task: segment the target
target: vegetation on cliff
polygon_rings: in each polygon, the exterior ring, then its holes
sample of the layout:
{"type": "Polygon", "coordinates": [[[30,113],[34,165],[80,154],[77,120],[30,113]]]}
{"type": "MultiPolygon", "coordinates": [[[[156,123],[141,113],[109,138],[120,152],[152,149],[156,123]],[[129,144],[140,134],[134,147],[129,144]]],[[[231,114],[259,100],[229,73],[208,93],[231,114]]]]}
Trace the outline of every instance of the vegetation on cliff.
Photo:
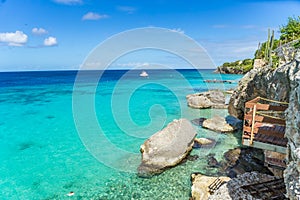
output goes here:
{"type": "Polygon", "coordinates": [[[277,68],[280,64],[285,63],[291,60],[290,58],[289,52],[293,52],[294,48],[300,48],[300,16],[296,17],[292,17],[288,18],[287,24],[280,27],[280,38],[275,40],[274,31],[268,30],[268,40],[262,43],[259,43],[258,48],[254,55],[254,59],[250,59],[240,60],[233,62],[227,62],[217,68],[216,72],[222,73],[241,74],[245,74],[253,68],[255,59],[261,59],[267,65],[273,68],[277,68]]]}

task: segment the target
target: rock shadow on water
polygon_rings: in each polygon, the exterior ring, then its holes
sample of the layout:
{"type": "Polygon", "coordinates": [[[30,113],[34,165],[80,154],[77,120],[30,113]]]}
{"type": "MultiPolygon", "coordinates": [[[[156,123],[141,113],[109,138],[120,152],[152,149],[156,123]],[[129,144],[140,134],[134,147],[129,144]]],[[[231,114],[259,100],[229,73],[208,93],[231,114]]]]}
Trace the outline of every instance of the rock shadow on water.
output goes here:
{"type": "Polygon", "coordinates": [[[47,115],[46,118],[49,119],[54,119],[56,117],[52,115],[47,115]]]}
{"type": "Polygon", "coordinates": [[[18,149],[19,151],[23,151],[32,147],[35,145],[34,142],[30,141],[26,142],[23,142],[18,145],[18,149]]]}

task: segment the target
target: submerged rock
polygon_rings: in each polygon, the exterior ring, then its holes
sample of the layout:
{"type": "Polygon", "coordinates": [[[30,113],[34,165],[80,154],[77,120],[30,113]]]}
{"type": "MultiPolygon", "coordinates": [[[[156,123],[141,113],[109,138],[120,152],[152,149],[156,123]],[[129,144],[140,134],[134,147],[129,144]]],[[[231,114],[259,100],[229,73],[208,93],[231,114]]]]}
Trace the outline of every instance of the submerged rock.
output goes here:
{"type": "Polygon", "coordinates": [[[218,116],[214,116],[213,118],[209,119],[203,121],[202,127],[218,132],[232,132],[236,129],[230,125],[226,122],[225,118],[218,116]]]}
{"type": "Polygon", "coordinates": [[[220,166],[219,162],[217,160],[214,156],[215,155],[209,154],[207,158],[207,162],[209,167],[216,168],[220,166]]]}
{"type": "Polygon", "coordinates": [[[142,154],[142,162],[138,168],[138,176],[146,177],[161,173],[166,169],[170,167],[174,166],[180,163],[189,153],[192,149],[193,142],[196,135],[196,131],[191,123],[186,119],[179,119],[169,123],[167,127],[151,136],[150,138],[145,141],[140,150],[142,154]]]}
{"type": "MultiPolygon", "coordinates": [[[[191,195],[192,195],[191,199],[196,200],[207,200],[210,195],[209,190],[208,186],[209,187],[218,177],[212,177],[207,176],[197,173],[195,173],[191,175],[192,186],[191,189],[191,195]]],[[[219,177],[222,181],[222,182],[226,182],[230,180],[230,178],[228,177],[219,177]]]]}
{"type": "Polygon", "coordinates": [[[195,137],[194,142],[193,148],[209,148],[213,147],[216,143],[217,142],[213,139],[203,138],[196,138],[195,137]]]}
{"type": "Polygon", "coordinates": [[[203,121],[207,119],[208,118],[198,118],[191,120],[192,124],[193,124],[197,126],[202,126],[203,125],[203,121]]]}
{"type": "Polygon", "coordinates": [[[201,93],[191,94],[186,96],[188,106],[198,109],[207,108],[227,108],[227,105],[225,105],[225,96],[223,92],[215,90],[210,91],[201,93]]]}

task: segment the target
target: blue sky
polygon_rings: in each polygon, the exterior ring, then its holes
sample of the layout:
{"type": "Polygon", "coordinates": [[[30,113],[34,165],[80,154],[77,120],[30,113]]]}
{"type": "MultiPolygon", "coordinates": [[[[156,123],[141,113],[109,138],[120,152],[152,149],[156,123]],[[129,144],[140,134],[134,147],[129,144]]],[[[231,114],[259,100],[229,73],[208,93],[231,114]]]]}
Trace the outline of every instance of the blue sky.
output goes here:
{"type": "MultiPolygon", "coordinates": [[[[288,16],[298,16],[300,12],[300,1],[269,1],[247,0],[242,1],[232,0],[187,0],[183,1],[159,0],[144,1],[140,0],[31,0],[0,0],[0,71],[29,70],[35,70],[78,69],[81,64],[92,49],[113,35],[131,29],[145,27],[159,27],[171,29],[181,32],[194,39],[205,48],[213,60],[218,65],[228,61],[252,57],[258,43],[266,40],[268,28],[275,29],[278,36],[278,26],[286,24],[288,16]]],[[[121,59],[118,66],[129,66],[128,63],[134,64],[146,62],[147,53],[152,54],[148,50],[144,56],[132,55],[126,59],[121,59]]],[[[162,59],[167,63],[168,59],[162,59]]]]}

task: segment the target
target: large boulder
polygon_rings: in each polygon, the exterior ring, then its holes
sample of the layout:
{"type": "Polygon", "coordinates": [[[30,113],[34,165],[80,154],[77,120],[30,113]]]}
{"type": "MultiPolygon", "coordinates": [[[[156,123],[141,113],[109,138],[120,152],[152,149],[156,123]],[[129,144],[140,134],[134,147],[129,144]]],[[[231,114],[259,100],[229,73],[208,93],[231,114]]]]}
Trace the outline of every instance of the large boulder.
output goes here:
{"type": "Polygon", "coordinates": [[[217,90],[213,90],[211,91],[205,92],[187,95],[186,97],[188,106],[198,109],[207,108],[227,108],[227,105],[225,105],[225,96],[223,92],[217,90]]]}
{"type": "Polygon", "coordinates": [[[227,132],[232,132],[236,129],[234,127],[227,123],[224,117],[218,116],[214,116],[213,118],[209,119],[203,121],[202,126],[202,127],[218,132],[226,133],[227,132]]]}
{"type": "Polygon", "coordinates": [[[138,176],[146,177],[161,173],[166,169],[176,165],[180,163],[189,153],[192,149],[194,139],[197,133],[195,129],[188,119],[179,119],[169,123],[167,127],[151,136],[150,138],[145,141],[140,150],[142,154],[142,162],[138,168],[138,176]]]}

